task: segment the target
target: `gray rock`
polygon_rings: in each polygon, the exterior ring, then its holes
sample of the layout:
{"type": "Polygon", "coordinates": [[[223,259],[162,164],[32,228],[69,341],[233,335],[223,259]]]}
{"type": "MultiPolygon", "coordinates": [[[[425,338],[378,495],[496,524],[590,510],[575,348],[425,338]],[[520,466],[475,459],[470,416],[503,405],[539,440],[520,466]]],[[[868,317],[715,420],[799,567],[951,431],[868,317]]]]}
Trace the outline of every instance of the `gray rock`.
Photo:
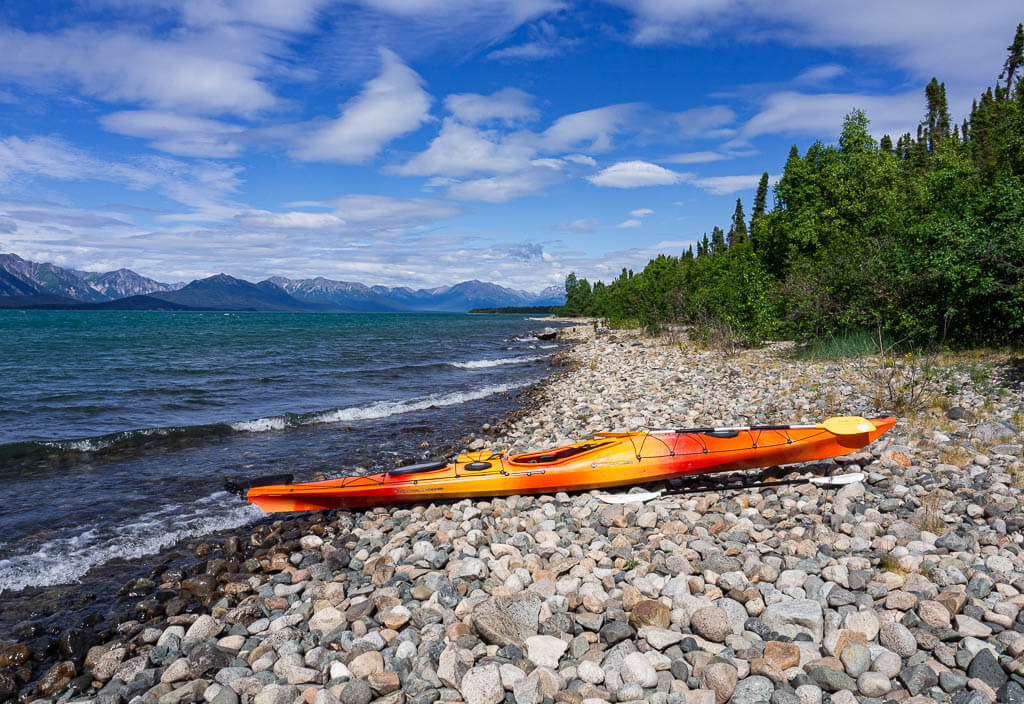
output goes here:
{"type": "Polygon", "coordinates": [[[971,437],[980,445],[993,445],[1013,438],[1014,432],[1001,422],[988,420],[980,422],[971,430],[971,437]]]}
{"type": "Polygon", "coordinates": [[[962,690],[967,687],[968,678],[961,674],[956,673],[952,671],[944,671],[939,674],[939,686],[948,693],[955,693],[962,690]]]}
{"type": "MultiPolygon", "coordinates": [[[[353,679],[344,684],[340,697],[341,704],[368,704],[373,698],[373,693],[369,684],[366,680],[358,679],[353,679]]],[[[290,701],[282,704],[292,704],[290,701]]]]}
{"type": "Polygon", "coordinates": [[[535,672],[516,681],[513,686],[512,691],[516,704],[540,704],[544,697],[541,687],[539,674],[535,672]]]}
{"type": "Polygon", "coordinates": [[[627,684],[634,683],[646,688],[657,686],[658,681],[657,674],[653,666],[642,653],[637,652],[629,654],[623,659],[619,671],[622,681],[627,684]]]}
{"type": "Polygon", "coordinates": [[[733,632],[727,612],[719,607],[710,606],[698,609],[692,614],[690,624],[692,629],[699,635],[713,642],[722,643],[733,632]]]}
{"type": "Polygon", "coordinates": [[[843,650],[840,656],[840,659],[849,675],[853,678],[858,678],[860,675],[868,670],[871,664],[871,657],[870,652],[866,646],[858,642],[850,642],[843,650]]]}
{"type": "Polygon", "coordinates": [[[979,678],[994,690],[999,690],[1006,682],[1008,678],[1002,667],[989,649],[985,648],[979,651],[970,662],[967,672],[968,678],[979,678]]]}
{"type": "Polygon", "coordinates": [[[1012,680],[1008,680],[997,692],[997,701],[1001,703],[1010,704],[1024,704],[1024,687],[1012,680]]]}
{"type": "Polygon", "coordinates": [[[770,704],[775,687],[770,679],[762,676],[752,676],[739,681],[730,700],[731,704],[770,704]]]}
{"type": "Polygon", "coordinates": [[[917,650],[917,642],[913,635],[908,628],[900,623],[887,623],[882,626],[879,633],[879,643],[903,658],[908,658],[914,654],[917,650]]]}
{"type": "Polygon", "coordinates": [[[856,689],[856,683],[850,676],[843,672],[826,667],[812,667],[806,672],[812,681],[827,692],[837,692],[843,690],[852,690],[856,689]]]}
{"type": "Polygon", "coordinates": [[[467,704],[497,704],[504,700],[504,689],[502,684],[498,665],[491,663],[475,667],[468,671],[462,680],[461,686],[459,690],[467,704]]]}
{"type": "Polygon", "coordinates": [[[979,690],[974,690],[968,691],[964,690],[956,694],[952,698],[952,704],[991,704],[991,700],[987,694],[979,690]]]}
{"type": "Polygon", "coordinates": [[[860,693],[866,697],[879,698],[891,691],[891,680],[885,675],[879,672],[868,671],[862,673],[857,679],[857,688],[860,693]]]}
{"type": "MultiPolygon", "coordinates": [[[[291,704],[299,695],[299,691],[297,687],[289,685],[283,685],[271,684],[261,690],[253,699],[254,704],[291,704]]],[[[369,698],[365,701],[353,701],[345,702],[345,704],[368,704],[369,698]]]]}
{"type": "Polygon", "coordinates": [[[628,622],[616,620],[606,623],[601,629],[599,633],[600,639],[609,645],[613,645],[632,637],[636,632],[628,622]]]}
{"type": "Polygon", "coordinates": [[[920,664],[910,667],[905,668],[899,673],[899,678],[911,695],[915,696],[928,689],[938,684],[938,678],[934,671],[926,665],[920,664]]]}
{"type": "Polygon", "coordinates": [[[559,660],[568,647],[567,643],[559,638],[548,635],[538,635],[526,638],[527,654],[528,659],[537,666],[546,667],[557,669],[559,660]]]}
{"type": "Polygon", "coordinates": [[[801,633],[808,634],[815,643],[820,643],[823,637],[824,619],[822,608],[818,602],[807,599],[797,599],[768,606],[760,616],[761,620],[772,630],[792,638],[801,633]]]}
{"type": "Polygon", "coordinates": [[[480,604],[474,609],[472,619],[475,630],[484,641],[499,646],[514,645],[524,650],[526,638],[537,635],[541,602],[540,597],[530,592],[525,592],[511,596],[495,596],[480,604]]]}

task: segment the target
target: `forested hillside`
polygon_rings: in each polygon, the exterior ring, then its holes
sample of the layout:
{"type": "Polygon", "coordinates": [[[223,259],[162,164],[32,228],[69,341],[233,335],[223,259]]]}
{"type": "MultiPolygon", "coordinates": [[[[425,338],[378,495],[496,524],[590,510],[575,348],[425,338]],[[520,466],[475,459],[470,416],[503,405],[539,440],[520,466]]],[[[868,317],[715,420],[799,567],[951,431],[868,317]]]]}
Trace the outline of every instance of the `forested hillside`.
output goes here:
{"type": "Polygon", "coordinates": [[[997,83],[979,96],[963,123],[952,122],[943,84],[934,78],[924,89],[924,116],[916,132],[874,141],[869,132],[869,116],[856,108],[847,116],[837,145],[815,143],[802,155],[794,145],[774,191],[774,206],[769,210],[768,173],[763,176],[748,220],[738,199],[728,232],[718,228],[681,256],[658,256],[640,272],[625,271],[609,284],[567,276],[565,314],[597,316],[654,327],[672,322],[724,327],[749,342],[781,336],[809,339],[859,330],[882,330],[892,338],[919,344],[980,345],[1024,342],[1024,26],[1018,25],[997,83]]]}

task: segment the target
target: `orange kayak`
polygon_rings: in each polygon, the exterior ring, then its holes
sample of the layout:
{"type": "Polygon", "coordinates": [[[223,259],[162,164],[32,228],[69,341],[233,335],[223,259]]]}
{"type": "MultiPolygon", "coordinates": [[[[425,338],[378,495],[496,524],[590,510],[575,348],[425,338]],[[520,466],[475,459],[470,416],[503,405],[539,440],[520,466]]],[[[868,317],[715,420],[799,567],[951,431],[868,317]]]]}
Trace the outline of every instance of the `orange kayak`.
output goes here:
{"type": "Polygon", "coordinates": [[[540,452],[510,455],[487,451],[458,454],[453,461],[412,465],[380,473],[293,484],[283,483],[249,487],[245,497],[266,512],[275,512],[349,508],[440,500],[587,490],[646,483],[708,473],[767,467],[836,457],[864,447],[890,429],[897,420],[892,417],[869,419],[854,416],[832,418],[815,425],[764,426],[608,433],[596,433],[592,439],[540,452]]]}

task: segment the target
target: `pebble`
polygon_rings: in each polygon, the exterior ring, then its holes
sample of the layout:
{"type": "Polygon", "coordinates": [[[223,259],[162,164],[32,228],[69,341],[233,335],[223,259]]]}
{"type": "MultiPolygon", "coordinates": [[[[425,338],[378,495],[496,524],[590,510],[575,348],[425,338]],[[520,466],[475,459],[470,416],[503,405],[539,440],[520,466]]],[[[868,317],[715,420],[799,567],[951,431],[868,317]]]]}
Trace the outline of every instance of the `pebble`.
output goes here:
{"type": "MultiPolygon", "coordinates": [[[[158,570],[132,587],[146,590],[138,611],[100,644],[64,637],[55,644],[0,644],[0,693],[21,689],[23,694],[108,704],[339,704],[418,704],[462,700],[468,704],[576,704],[641,700],[659,704],[823,704],[872,700],[980,702],[1022,700],[1024,669],[1024,570],[1020,435],[1006,425],[1023,406],[1020,384],[1003,386],[1001,395],[973,382],[965,369],[952,364],[937,371],[929,398],[944,398],[947,384],[958,391],[949,401],[965,412],[954,419],[936,406],[904,419],[876,444],[822,465],[823,471],[864,471],[865,479],[838,489],[803,484],[739,491],[668,495],[643,504],[607,505],[588,493],[467,500],[440,504],[281,517],[224,540],[205,538],[195,570],[158,570]],[[1002,445],[980,447],[979,437],[998,431],[1002,445]],[[51,660],[34,660],[48,646],[51,660]]],[[[597,430],[815,420],[826,414],[855,414],[871,407],[876,389],[860,381],[854,362],[794,362],[773,346],[728,356],[622,331],[598,334],[580,327],[582,342],[564,355],[580,364],[535,392],[536,407],[488,431],[488,445],[515,451],[553,447],[597,430]]]]}

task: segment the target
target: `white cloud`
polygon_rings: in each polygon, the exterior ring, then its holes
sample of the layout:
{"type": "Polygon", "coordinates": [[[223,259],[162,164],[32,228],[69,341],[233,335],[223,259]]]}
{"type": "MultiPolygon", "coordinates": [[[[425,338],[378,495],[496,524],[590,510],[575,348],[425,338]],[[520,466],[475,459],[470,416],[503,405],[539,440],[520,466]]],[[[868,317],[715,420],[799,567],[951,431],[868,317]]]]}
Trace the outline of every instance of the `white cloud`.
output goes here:
{"type": "Polygon", "coordinates": [[[242,185],[238,175],[242,168],[203,161],[188,163],[162,157],[141,158],[126,162],[110,162],[91,155],[61,140],[51,137],[9,138],[0,139],[0,182],[18,180],[32,183],[44,178],[72,181],[99,181],[117,184],[130,190],[155,192],[189,207],[191,212],[160,215],[162,219],[186,219],[220,220],[233,215],[237,208],[226,199],[242,185]]]}
{"type": "Polygon", "coordinates": [[[463,209],[456,204],[444,201],[428,199],[402,199],[386,196],[363,194],[351,194],[328,201],[328,204],[336,208],[338,215],[354,225],[371,225],[375,227],[411,227],[450,218],[463,213],[463,209]]]}
{"type": "Polygon", "coordinates": [[[654,210],[647,208],[640,208],[631,211],[631,215],[637,218],[641,218],[645,217],[654,213],[654,210]]]}
{"type": "Polygon", "coordinates": [[[803,71],[794,78],[795,83],[813,84],[822,83],[845,74],[847,70],[843,65],[831,63],[810,67],[803,71]]]}
{"type": "Polygon", "coordinates": [[[613,137],[629,128],[644,106],[637,103],[611,105],[570,114],[557,119],[541,136],[543,145],[550,151],[568,151],[576,149],[599,152],[609,150],[613,145],[613,137]]]}
{"type": "Polygon", "coordinates": [[[810,135],[826,138],[839,135],[844,116],[856,108],[863,109],[871,121],[870,130],[876,135],[889,134],[895,136],[914,129],[922,109],[922,96],[916,91],[886,96],[862,94],[830,93],[814,94],[786,91],[771,94],[762,101],[761,110],[742,127],[740,133],[745,140],[764,134],[810,135]]]}
{"type": "Polygon", "coordinates": [[[725,125],[731,124],[736,118],[735,112],[731,108],[720,106],[699,107],[676,113],[672,116],[679,128],[682,135],[692,137],[719,137],[731,134],[732,130],[723,129],[725,125]]]}
{"type": "Polygon", "coordinates": [[[259,76],[269,61],[264,53],[276,44],[253,32],[238,32],[223,28],[197,34],[185,33],[170,39],[155,39],[124,30],[105,31],[86,26],[51,34],[28,33],[13,29],[0,29],[0,76],[20,82],[31,90],[52,90],[59,86],[71,86],[89,96],[112,102],[136,102],[163,110],[183,109],[192,112],[250,114],[276,106],[277,100],[259,76]]]}
{"type": "Polygon", "coordinates": [[[670,163],[690,164],[695,163],[705,163],[728,159],[732,158],[732,156],[724,153],[713,151],[698,151],[690,152],[680,153],[666,157],[661,160],[670,163]]]}
{"type": "Polygon", "coordinates": [[[599,223],[599,220],[595,218],[578,219],[568,223],[561,223],[556,225],[556,229],[576,233],[590,233],[594,231],[599,223]]]}
{"type": "Polygon", "coordinates": [[[237,215],[236,219],[241,225],[260,228],[283,229],[315,229],[319,230],[341,226],[345,224],[344,220],[335,214],[331,213],[317,213],[296,211],[280,213],[276,213],[264,210],[250,210],[237,215]]]}
{"type": "Polygon", "coordinates": [[[581,154],[571,154],[565,156],[564,159],[580,165],[592,166],[592,167],[597,165],[596,160],[589,156],[581,154]]]}
{"type": "Polygon", "coordinates": [[[616,227],[624,229],[631,228],[637,228],[642,226],[642,220],[633,218],[635,219],[628,219],[618,224],[616,227]]]}
{"type": "Polygon", "coordinates": [[[345,163],[361,163],[376,155],[385,144],[399,136],[415,130],[428,119],[431,97],[422,89],[422,78],[389,50],[381,49],[382,68],[380,74],[366,84],[362,92],[342,107],[340,117],[314,130],[312,134],[302,138],[292,153],[297,158],[309,161],[333,161],[345,163]]]}
{"type": "Polygon", "coordinates": [[[968,99],[995,76],[1005,57],[1005,49],[1012,37],[1012,28],[1021,20],[1020,0],[993,0],[983,3],[946,2],[937,4],[932,0],[907,0],[895,4],[888,0],[865,0],[855,3],[821,3],[804,0],[778,0],[769,4],[753,0],[606,0],[635,14],[631,39],[636,44],[684,43],[697,45],[728,34],[731,42],[751,43],[775,40],[791,46],[858,49],[904,68],[914,79],[925,80],[938,75],[968,99]]]}
{"type": "Polygon", "coordinates": [[[508,60],[512,59],[529,60],[536,60],[553,57],[561,53],[561,49],[554,45],[537,42],[530,42],[523,44],[510,46],[490,52],[486,57],[493,60],[508,60]]]}
{"type": "Polygon", "coordinates": [[[520,197],[537,193],[556,180],[551,169],[540,168],[518,173],[490,177],[467,181],[451,186],[447,192],[448,197],[459,200],[494,202],[505,202],[520,197]]]}
{"type": "Polygon", "coordinates": [[[685,175],[670,170],[652,163],[638,160],[617,163],[588,178],[591,183],[600,186],[627,188],[676,184],[684,180],[685,175]]]}
{"type": "Polygon", "coordinates": [[[241,135],[246,131],[243,126],[202,118],[161,111],[140,110],[116,112],[102,117],[100,122],[106,130],[120,134],[154,140],[150,144],[153,148],[176,155],[218,158],[237,156],[242,151],[241,135]]]}
{"type": "Polygon", "coordinates": [[[533,96],[516,88],[506,87],[489,96],[471,93],[448,95],[445,100],[445,107],[458,120],[467,124],[477,124],[492,121],[498,121],[509,124],[537,119],[538,111],[530,105],[533,96]]]}
{"type": "Polygon", "coordinates": [[[482,130],[461,123],[451,118],[446,118],[439,134],[425,151],[418,154],[404,164],[393,168],[393,172],[403,175],[441,175],[453,177],[461,177],[476,173],[511,173],[527,168],[537,149],[519,134],[503,137],[494,130],[482,130]]]}
{"type": "MultiPolygon", "coordinates": [[[[729,194],[744,190],[754,190],[758,185],[762,174],[751,174],[747,175],[737,175],[694,178],[688,178],[686,182],[714,195],[722,195],[729,194]]],[[[779,175],[769,177],[769,184],[773,185],[778,181],[779,175]]]]}

